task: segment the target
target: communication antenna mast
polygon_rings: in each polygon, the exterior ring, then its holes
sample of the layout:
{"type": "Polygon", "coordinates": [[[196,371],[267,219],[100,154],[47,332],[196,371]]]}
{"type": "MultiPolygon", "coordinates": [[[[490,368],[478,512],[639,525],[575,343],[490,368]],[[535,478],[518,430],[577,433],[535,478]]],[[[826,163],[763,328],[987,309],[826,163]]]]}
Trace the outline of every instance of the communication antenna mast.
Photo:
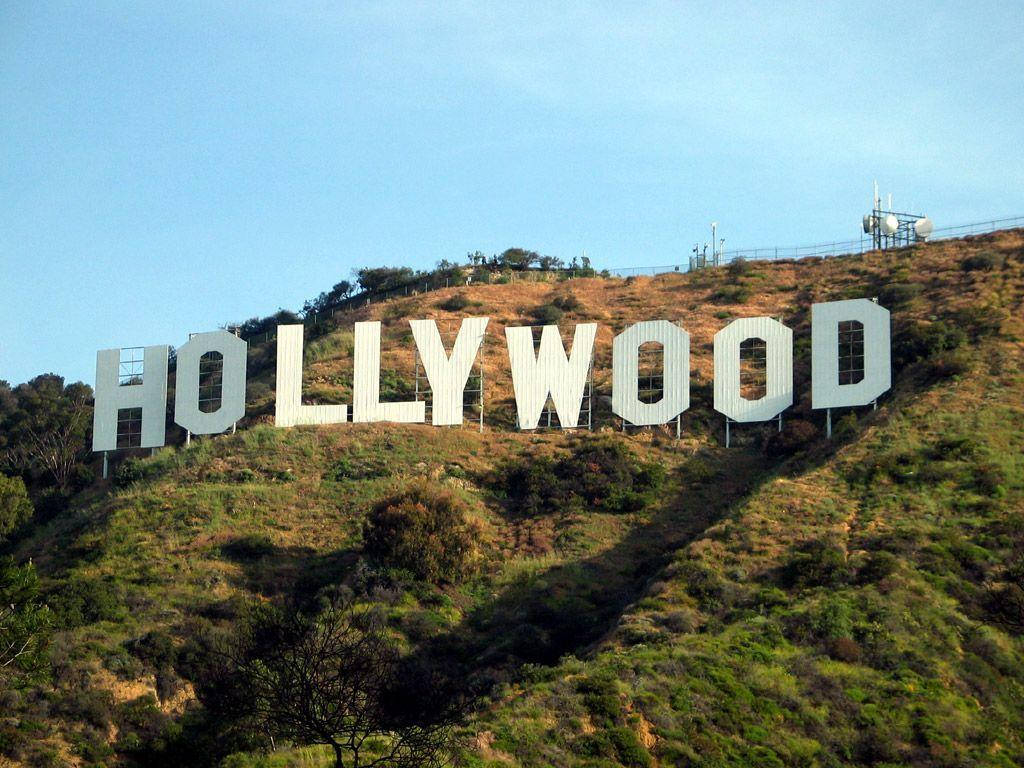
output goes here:
{"type": "Polygon", "coordinates": [[[883,209],[876,179],[873,186],[873,203],[871,213],[862,218],[863,233],[872,235],[873,249],[882,250],[892,247],[902,247],[917,242],[926,241],[934,229],[932,221],[925,215],[898,212],[893,209],[893,193],[888,193],[887,206],[883,209]]]}
{"type": "Polygon", "coordinates": [[[720,265],[724,251],[725,238],[717,238],[717,221],[712,221],[711,226],[711,240],[704,242],[702,247],[700,243],[694,243],[689,266],[690,270],[720,265]],[[708,256],[708,251],[709,245],[711,249],[710,262],[708,256]]]}

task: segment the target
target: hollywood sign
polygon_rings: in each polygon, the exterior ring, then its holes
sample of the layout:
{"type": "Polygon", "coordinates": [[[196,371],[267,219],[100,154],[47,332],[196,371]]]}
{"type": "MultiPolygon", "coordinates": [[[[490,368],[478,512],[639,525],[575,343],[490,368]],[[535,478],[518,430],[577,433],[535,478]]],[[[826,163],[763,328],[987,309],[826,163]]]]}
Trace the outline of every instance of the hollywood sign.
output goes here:
{"type": "MultiPolygon", "coordinates": [[[[812,304],[812,408],[827,409],[870,404],[891,387],[890,312],[869,299],[812,304]],[[844,334],[855,333],[863,343],[863,362],[856,360],[858,380],[841,381],[840,366],[841,326],[844,334]]],[[[731,421],[748,423],[774,419],[793,403],[792,330],[773,317],[756,317],[735,319],[714,336],[714,409],[731,421]],[[741,344],[748,339],[762,339],[765,348],[764,395],[754,400],[741,396],[741,344]]],[[[683,328],[664,319],[634,323],[613,339],[612,411],[627,423],[643,427],[668,423],[690,406],[690,336],[683,328]],[[640,399],[638,382],[640,347],[648,342],[663,345],[662,397],[651,404],[640,399]]],[[[576,324],[570,354],[566,353],[557,325],[543,326],[538,347],[531,327],[506,327],[505,333],[520,430],[536,429],[549,396],[562,427],[576,428],[591,367],[597,323],[576,324]]],[[[224,330],[193,335],[177,352],[174,422],[195,435],[224,433],[245,415],[247,343],[224,330]],[[217,360],[222,374],[216,410],[203,411],[200,395],[202,361],[217,360]]],[[[145,346],[142,355],[142,375],[125,376],[119,348],[97,352],[93,446],[95,452],[117,449],[119,412],[129,408],[141,410],[141,434],[132,447],[164,446],[167,391],[168,345],[145,346]]],[[[457,425],[463,423],[463,395],[490,318],[464,318],[450,354],[433,320],[410,320],[415,345],[430,384],[433,425],[457,425]]],[[[425,422],[425,401],[380,402],[380,322],[355,322],[352,422],[425,422]]],[[[278,325],[275,423],[278,427],[349,422],[348,404],[302,405],[303,325],[278,325]]]]}

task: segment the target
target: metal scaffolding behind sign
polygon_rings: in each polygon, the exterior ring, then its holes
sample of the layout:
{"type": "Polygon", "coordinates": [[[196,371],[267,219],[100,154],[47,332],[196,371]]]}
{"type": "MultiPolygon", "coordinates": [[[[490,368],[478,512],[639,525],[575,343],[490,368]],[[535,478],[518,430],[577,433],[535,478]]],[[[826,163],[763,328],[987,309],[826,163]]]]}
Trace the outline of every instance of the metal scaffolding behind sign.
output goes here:
{"type": "MultiPolygon", "coordinates": [[[[637,378],[637,396],[640,402],[647,404],[653,404],[659,402],[665,395],[664,380],[664,345],[651,343],[640,346],[637,352],[638,363],[637,378]]],[[[675,422],[675,430],[677,439],[681,436],[681,420],[682,416],[680,412],[667,423],[675,422]]],[[[621,421],[622,432],[627,431],[627,427],[642,429],[657,425],[631,425],[624,417],[621,421]]]]}
{"type": "MultiPolygon", "coordinates": [[[[468,378],[463,393],[463,420],[477,423],[480,432],[484,432],[484,404],[485,400],[483,360],[484,344],[487,338],[485,334],[477,354],[473,369],[468,378]]],[[[418,348],[414,348],[415,378],[415,400],[424,402],[426,422],[432,422],[433,400],[430,382],[418,348]]],[[[446,351],[451,354],[460,330],[453,327],[452,321],[446,321],[443,327],[438,322],[438,331],[446,351]]]]}

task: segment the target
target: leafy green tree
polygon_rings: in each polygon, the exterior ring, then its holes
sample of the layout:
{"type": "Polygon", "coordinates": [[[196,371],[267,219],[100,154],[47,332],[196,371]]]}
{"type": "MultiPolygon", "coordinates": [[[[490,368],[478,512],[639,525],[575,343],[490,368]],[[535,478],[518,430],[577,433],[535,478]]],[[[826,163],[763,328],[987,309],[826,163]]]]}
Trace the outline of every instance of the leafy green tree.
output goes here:
{"type": "Polygon", "coordinates": [[[0,559],[0,685],[6,685],[17,681],[19,677],[31,677],[40,675],[44,670],[51,626],[51,614],[41,599],[37,574],[31,563],[19,567],[11,557],[0,559]]]}
{"type": "Polygon", "coordinates": [[[23,481],[17,477],[10,477],[0,474],[0,542],[3,542],[7,535],[30,519],[33,513],[33,508],[29,498],[23,481]]]}
{"type": "Polygon", "coordinates": [[[326,292],[321,292],[316,298],[308,300],[304,303],[302,311],[306,315],[322,311],[333,306],[346,299],[352,294],[355,286],[349,280],[343,280],[334,285],[330,291],[326,292]]]}
{"type": "Polygon", "coordinates": [[[460,698],[443,692],[453,690],[446,681],[403,659],[380,611],[359,607],[348,593],[326,597],[317,613],[305,613],[294,607],[259,605],[231,636],[210,641],[195,681],[197,696],[224,735],[224,743],[245,744],[259,738],[286,739],[298,744],[325,744],[333,750],[336,768],[384,767],[409,768],[441,764],[447,752],[451,729],[461,715],[460,698]]]}
{"type": "Polygon", "coordinates": [[[526,270],[532,265],[539,262],[541,256],[537,252],[531,251],[521,248],[508,248],[498,256],[499,266],[517,270],[526,270]]]}
{"type": "Polygon", "coordinates": [[[35,485],[54,485],[62,492],[68,490],[77,473],[84,470],[88,455],[88,438],[91,426],[92,408],[92,389],[80,382],[65,385],[63,377],[52,374],[43,374],[10,390],[5,381],[2,385],[10,391],[0,397],[0,462],[10,471],[23,476],[35,485]]]}
{"type": "Polygon", "coordinates": [[[361,289],[366,292],[373,292],[384,291],[407,284],[416,277],[416,273],[408,267],[378,267],[374,268],[362,268],[355,271],[355,275],[361,289]]]}

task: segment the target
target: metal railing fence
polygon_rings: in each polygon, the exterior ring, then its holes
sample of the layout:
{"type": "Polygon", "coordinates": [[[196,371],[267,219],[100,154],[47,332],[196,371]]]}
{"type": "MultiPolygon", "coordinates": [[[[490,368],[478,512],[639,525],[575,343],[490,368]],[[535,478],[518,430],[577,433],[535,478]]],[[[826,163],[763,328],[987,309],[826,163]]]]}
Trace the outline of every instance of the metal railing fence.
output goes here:
{"type": "MultiPolygon", "coordinates": [[[[464,284],[453,280],[451,272],[420,275],[411,280],[384,290],[363,293],[344,299],[333,306],[307,314],[300,319],[307,327],[331,322],[339,315],[361,306],[377,303],[393,298],[412,295],[464,284]]],[[[858,240],[838,241],[801,246],[756,248],[728,250],[721,254],[720,264],[725,264],[740,258],[750,261],[794,259],[860,254],[873,250],[870,237],[863,236],[858,240]]],[[[936,229],[927,240],[931,242],[1024,227],[1024,215],[976,222],[936,229]]],[[[576,277],[581,270],[568,269],[491,271],[487,282],[546,281],[576,277]]],[[[607,274],[624,277],[689,271],[689,261],[682,263],[654,266],[638,266],[598,270],[596,274],[607,274]]],[[[276,328],[243,336],[250,344],[262,344],[276,338],[276,328]]],[[[463,269],[476,274],[481,273],[467,264],[463,269]]],[[[595,274],[592,269],[584,274],[595,274]]]]}

